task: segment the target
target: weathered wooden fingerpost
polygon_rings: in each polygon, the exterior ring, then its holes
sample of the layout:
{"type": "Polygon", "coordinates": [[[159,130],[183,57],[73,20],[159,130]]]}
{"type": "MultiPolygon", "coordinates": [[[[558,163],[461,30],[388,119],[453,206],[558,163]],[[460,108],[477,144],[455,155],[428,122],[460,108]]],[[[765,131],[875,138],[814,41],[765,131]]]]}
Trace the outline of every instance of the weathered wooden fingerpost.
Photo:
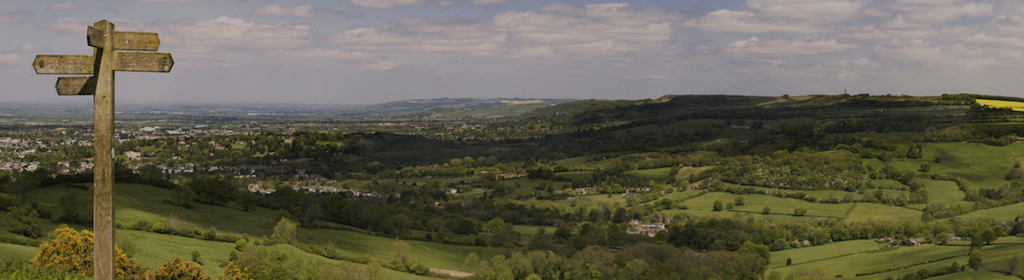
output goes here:
{"type": "Polygon", "coordinates": [[[174,63],[170,53],[114,52],[119,50],[156,51],[160,43],[157,33],[131,32],[114,31],[114,24],[104,19],[87,28],[88,45],[94,47],[93,56],[75,55],[37,55],[33,62],[33,66],[37,74],[84,74],[92,76],[58,78],[56,88],[59,95],[94,95],[94,259],[94,279],[115,279],[114,247],[113,160],[114,128],[114,71],[130,71],[169,72],[174,63]]]}

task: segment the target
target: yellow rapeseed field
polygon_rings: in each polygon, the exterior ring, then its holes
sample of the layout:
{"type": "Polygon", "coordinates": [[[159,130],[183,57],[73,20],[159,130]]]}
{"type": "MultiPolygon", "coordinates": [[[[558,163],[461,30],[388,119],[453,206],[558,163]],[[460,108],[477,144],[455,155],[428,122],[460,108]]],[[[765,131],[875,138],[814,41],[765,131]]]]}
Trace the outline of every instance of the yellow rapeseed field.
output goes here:
{"type": "Polygon", "coordinates": [[[1023,102],[995,100],[979,99],[974,100],[979,104],[983,106],[994,108],[1003,109],[1010,109],[1016,111],[1024,111],[1024,102],[1023,102]]]}

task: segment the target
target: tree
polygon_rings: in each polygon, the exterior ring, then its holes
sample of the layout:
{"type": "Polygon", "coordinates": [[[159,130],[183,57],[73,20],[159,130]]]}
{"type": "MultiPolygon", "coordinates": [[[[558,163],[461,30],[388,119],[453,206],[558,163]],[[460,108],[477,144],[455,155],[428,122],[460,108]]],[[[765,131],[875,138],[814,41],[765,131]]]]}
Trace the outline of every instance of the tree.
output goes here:
{"type": "Polygon", "coordinates": [[[478,268],[480,264],[480,260],[476,253],[470,253],[466,258],[464,261],[463,267],[463,271],[476,274],[479,273],[478,268]]]}
{"type": "Polygon", "coordinates": [[[969,258],[968,266],[976,270],[981,268],[982,260],[982,253],[980,249],[972,249],[970,253],[969,258]]]}
{"type": "Polygon", "coordinates": [[[766,214],[766,215],[771,213],[771,208],[767,206],[762,209],[762,214],[766,214]]]}
{"type": "MultiPolygon", "coordinates": [[[[56,229],[52,232],[53,240],[43,242],[39,247],[39,252],[30,262],[35,266],[41,268],[56,268],[66,270],[76,274],[93,275],[93,233],[84,229],[80,233],[70,228],[62,227],[56,229]]],[[[133,259],[126,256],[121,249],[115,246],[115,270],[117,278],[124,279],[134,276],[145,274],[145,268],[133,259]]]]}
{"type": "Polygon", "coordinates": [[[768,246],[754,243],[748,240],[736,251],[742,253],[751,253],[756,255],[764,261],[764,265],[767,265],[770,261],[770,251],[768,246]]]}
{"type": "Polygon", "coordinates": [[[984,245],[984,240],[985,240],[980,233],[975,233],[971,239],[971,248],[974,249],[976,248],[979,249],[984,245]]]}
{"type": "Polygon", "coordinates": [[[934,244],[945,245],[949,240],[949,236],[948,234],[944,232],[940,232],[934,236],[932,240],[934,244]]]}
{"type": "Polygon", "coordinates": [[[792,262],[791,258],[787,258],[786,263],[787,266],[792,265],[792,262]]]}
{"type": "Polygon", "coordinates": [[[237,190],[233,188],[224,180],[217,178],[193,178],[187,185],[196,195],[196,199],[210,203],[226,203],[236,196],[234,194],[237,190]]]}
{"type": "Polygon", "coordinates": [[[740,195],[740,196],[735,197],[735,205],[740,206],[744,205],[745,204],[745,200],[744,196],[740,195]]]}
{"type": "Polygon", "coordinates": [[[297,224],[286,218],[282,218],[275,226],[274,228],[272,237],[280,239],[287,241],[295,241],[297,237],[297,224]]]}
{"type": "Polygon", "coordinates": [[[919,171],[924,172],[926,173],[930,171],[931,167],[931,164],[927,162],[924,162],[920,164],[919,171]]]}
{"type": "Polygon", "coordinates": [[[183,262],[180,257],[176,257],[173,261],[169,259],[155,269],[153,276],[153,279],[158,280],[176,280],[180,279],[193,280],[209,280],[213,279],[198,265],[190,262],[183,262]]]}
{"type": "Polygon", "coordinates": [[[997,240],[998,236],[995,232],[991,227],[987,227],[981,232],[981,236],[984,241],[986,245],[990,245],[993,241],[997,240]]]}
{"type": "Polygon", "coordinates": [[[178,185],[173,191],[173,199],[176,204],[184,206],[189,202],[194,201],[196,194],[189,185],[178,185]]]}
{"type": "Polygon", "coordinates": [[[804,208],[795,208],[794,211],[794,216],[804,216],[807,212],[808,211],[804,208]]]}
{"type": "Polygon", "coordinates": [[[564,225],[562,226],[561,226],[557,229],[556,230],[554,234],[557,238],[559,238],[563,240],[567,240],[572,237],[572,232],[571,228],[565,225],[564,225]]]}
{"type": "Polygon", "coordinates": [[[244,211],[249,212],[255,212],[257,204],[257,200],[256,195],[248,191],[238,192],[238,196],[236,201],[240,207],[242,207],[244,211]]]}
{"type": "Polygon", "coordinates": [[[723,209],[723,205],[721,201],[718,201],[716,200],[713,205],[713,211],[722,211],[723,209]]]}
{"type": "Polygon", "coordinates": [[[8,208],[10,220],[8,224],[8,231],[17,234],[31,238],[38,238],[41,234],[41,227],[38,219],[39,215],[38,212],[28,205],[24,205],[22,206],[16,206],[8,208]]]}
{"type": "Polygon", "coordinates": [[[88,197],[81,195],[85,192],[77,191],[73,191],[60,196],[58,200],[59,209],[58,216],[58,221],[86,225],[92,225],[91,221],[93,208],[91,204],[92,202],[91,196],[88,197]]]}

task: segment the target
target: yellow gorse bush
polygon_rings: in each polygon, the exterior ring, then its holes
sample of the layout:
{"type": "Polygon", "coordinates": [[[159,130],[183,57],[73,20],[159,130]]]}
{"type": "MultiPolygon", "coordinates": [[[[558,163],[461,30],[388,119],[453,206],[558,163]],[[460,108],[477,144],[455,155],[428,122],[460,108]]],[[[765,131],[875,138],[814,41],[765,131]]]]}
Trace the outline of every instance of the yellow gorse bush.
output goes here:
{"type": "Polygon", "coordinates": [[[207,274],[203,270],[199,265],[191,262],[182,261],[180,257],[177,257],[173,260],[169,260],[157,267],[152,277],[157,280],[211,280],[212,278],[207,274]]]}
{"type": "MultiPolygon", "coordinates": [[[[68,227],[62,227],[53,231],[53,240],[44,242],[39,246],[40,250],[39,254],[30,261],[35,266],[41,268],[54,268],[63,269],[76,274],[92,275],[94,271],[93,264],[93,242],[94,236],[92,232],[83,229],[80,233],[68,227]]],[[[136,278],[135,276],[144,275],[146,269],[133,259],[126,256],[121,249],[115,247],[115,269],[116,277],[122,279],[136,278]]]]}

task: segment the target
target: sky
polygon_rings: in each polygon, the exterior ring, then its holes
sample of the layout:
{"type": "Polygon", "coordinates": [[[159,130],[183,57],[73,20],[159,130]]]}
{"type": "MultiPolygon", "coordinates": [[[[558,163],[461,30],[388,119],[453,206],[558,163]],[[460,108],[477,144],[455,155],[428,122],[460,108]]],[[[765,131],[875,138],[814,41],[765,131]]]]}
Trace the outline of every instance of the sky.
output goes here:
{"type": "Polygon", "coordinates": [[[1024,2],[996,0],[739,0],[651,0],[616,2],[580,0],[550,1],[520,0],[250,0],[246,1],[186,0],[98,0],[65,2],[30,0],[5,0],[0,12],[0,102],[56,102],[91,103],[90,96],[57,96],[54,87],[58,75],[35,75],[31,60],[38,54],[92,55],[85,37],[87,26],[107,18],[119,31],[157,32],[161,40],[159,52],[170,52],[176,62],[170,73],[116,72],[117,102],[351,104],[368,104],[420,98],[517,98],[637,99],[684,94],[714,94],[774,96],[849,93],[932,95],[961,92],[1024,97],[1024,2]]]}

